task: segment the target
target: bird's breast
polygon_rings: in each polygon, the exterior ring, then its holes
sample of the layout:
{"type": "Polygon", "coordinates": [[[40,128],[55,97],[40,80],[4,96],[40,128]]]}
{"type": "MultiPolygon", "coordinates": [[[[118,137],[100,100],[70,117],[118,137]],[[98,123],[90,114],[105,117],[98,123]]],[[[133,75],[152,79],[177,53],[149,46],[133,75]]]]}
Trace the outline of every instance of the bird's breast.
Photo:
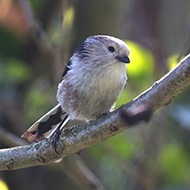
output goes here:
{"type": "Polygon", "coordinates": [[[95,119],[105,112],[110,109],[118,98],[126,82],[127,77],[126,76],[126,69],[124,64],[118,63],[118,65],[114,65],[113,67],[109,67],[103,70],[97,71],[93,73],[88,73],[82,76],[79,71],[79,76],[72,79],[67,78],[63,86],[67,84],[67,86],[64,90],[60,90],[64,88],[59,84],[58,95],[62,98],[58,98],[59,103],[61,101],[62,106],[65,111],[69,112],[73,119],[83,119],[90,120],[95,119]],[[73,80],[77,78],[79,80],[73,80]]]}

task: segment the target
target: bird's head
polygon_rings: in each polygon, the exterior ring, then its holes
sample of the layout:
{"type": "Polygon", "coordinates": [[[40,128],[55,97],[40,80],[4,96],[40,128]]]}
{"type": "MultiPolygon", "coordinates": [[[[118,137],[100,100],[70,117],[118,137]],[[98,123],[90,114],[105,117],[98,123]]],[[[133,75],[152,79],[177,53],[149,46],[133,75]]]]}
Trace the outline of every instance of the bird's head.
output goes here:
{"type": "Polygon", "coordinates": [[[86,39],[76,50],[74,55],[75,55],[84,63],[89,64],[87,65],[92,64],[94,66],[105,66],[114,64],[119,62],[124,63],[128,63],[130,62],[129,58],[130,50],[127,44],[123,41],[117,38],[105,35],[94,35],[96,36],[91,36],[86,39]]]}

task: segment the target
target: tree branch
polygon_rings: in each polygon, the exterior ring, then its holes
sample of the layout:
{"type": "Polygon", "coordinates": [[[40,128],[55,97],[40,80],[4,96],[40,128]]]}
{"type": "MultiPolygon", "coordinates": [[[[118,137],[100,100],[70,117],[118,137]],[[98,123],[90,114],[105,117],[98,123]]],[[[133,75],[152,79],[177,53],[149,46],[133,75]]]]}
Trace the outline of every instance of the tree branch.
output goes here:
{"type": "Polygon", "coordinates": [[[19,2],[25,16],[30,33],[31,33],[34,40],[40,49],[45,52],[52,53],[54,52],[55,46],[50,40],[47,34],[43,28],[38,20],[36,19],[34,14],[31,8],[30,3],[29,1],[25,0],[19,0],[19,2]]]}
{"type": "Polygon", "coordinates": [[[4,149],[0,150],[0,170],[10,170],[24,168],[39,165],[43,165],[51,163],[59,159],[70,155],[93,145],[101,142],[121,132],[131,126],[130,124],[126,124],[126,122],[123,118],[124,115],[128,116],[129,114],[134,113],[136,109],[140,106],[150,107],[154,111],[165,105],[169,104],[177,95],[190,85],[190,54],[179,63],[175,68],[158,81],[153,84],[150,88],[130,102],[122,106],[110,114],[102,117],[95,121],[90,122],[82,126],[73,126],[68,129],[65,129],[62,133],[58,145],[57,150],[59,154],[56,154],[54,150],[51,146],[51,139],[44,140],[38,143],[34,143],[30,145],[22,146],[8,149],[4,149]]]}

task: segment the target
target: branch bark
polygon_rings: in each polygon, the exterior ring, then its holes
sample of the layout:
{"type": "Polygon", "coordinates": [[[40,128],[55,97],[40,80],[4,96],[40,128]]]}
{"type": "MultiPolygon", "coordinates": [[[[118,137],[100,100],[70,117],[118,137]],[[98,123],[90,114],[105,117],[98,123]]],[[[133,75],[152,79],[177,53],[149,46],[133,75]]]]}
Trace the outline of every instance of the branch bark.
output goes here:
{"type": "Polygon", "coordinates": [[[61,135],[60,140],[57,147],[58,155],[54,150],[51,145],[51,139],[49,139],[36,143],[29,145],[6,149],[0,150],[0,170],[11,170],[24,168],[33,166],[49,164],[59,159],[80,151],[95,144],[99,143],[121,132],[129,127],[123,118],[123,113],[127,114],[132,112],[140,106],[150,107],[154,111],[165,105],[167,105],[181,92],[190,85],[190,53],[171,71],[163,77],[158,81],[154,83],[151,87],[130,102],[122,106],[110,114],[102,117],[94,121],[88,123],[82,126],[73,126],[68,129],[64,130],[61,135]],[[122,111],[122,117],[120,116],[122,111]]]}

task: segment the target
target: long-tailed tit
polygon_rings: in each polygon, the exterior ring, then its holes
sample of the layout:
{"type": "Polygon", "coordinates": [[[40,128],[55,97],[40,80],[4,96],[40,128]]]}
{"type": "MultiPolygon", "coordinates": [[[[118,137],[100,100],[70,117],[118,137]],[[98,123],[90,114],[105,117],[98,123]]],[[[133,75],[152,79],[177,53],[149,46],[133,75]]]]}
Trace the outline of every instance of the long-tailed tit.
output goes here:
{"type": "Polygon", "coordinates": [[[67,64],[62,80],[58,86],[57,96],[58,104],[51,110],[31,126],[22,136],[26,138],[31,142],[35,141],[39,141],[45,138],[48,131],[52,130],[54,125],[56,126],[49,136],[51,136],[56,130],[60,131],[69,120],[85,120],[87,121],[96,119],[106,112],[110,110],[118,98],[126,83],[127,78],[126,75],[126,63],[130,62],[129,58],[130,50],[125,42],[117,38],[104,35],[97,35],[89,37],[77,48],[67,64]]]}

